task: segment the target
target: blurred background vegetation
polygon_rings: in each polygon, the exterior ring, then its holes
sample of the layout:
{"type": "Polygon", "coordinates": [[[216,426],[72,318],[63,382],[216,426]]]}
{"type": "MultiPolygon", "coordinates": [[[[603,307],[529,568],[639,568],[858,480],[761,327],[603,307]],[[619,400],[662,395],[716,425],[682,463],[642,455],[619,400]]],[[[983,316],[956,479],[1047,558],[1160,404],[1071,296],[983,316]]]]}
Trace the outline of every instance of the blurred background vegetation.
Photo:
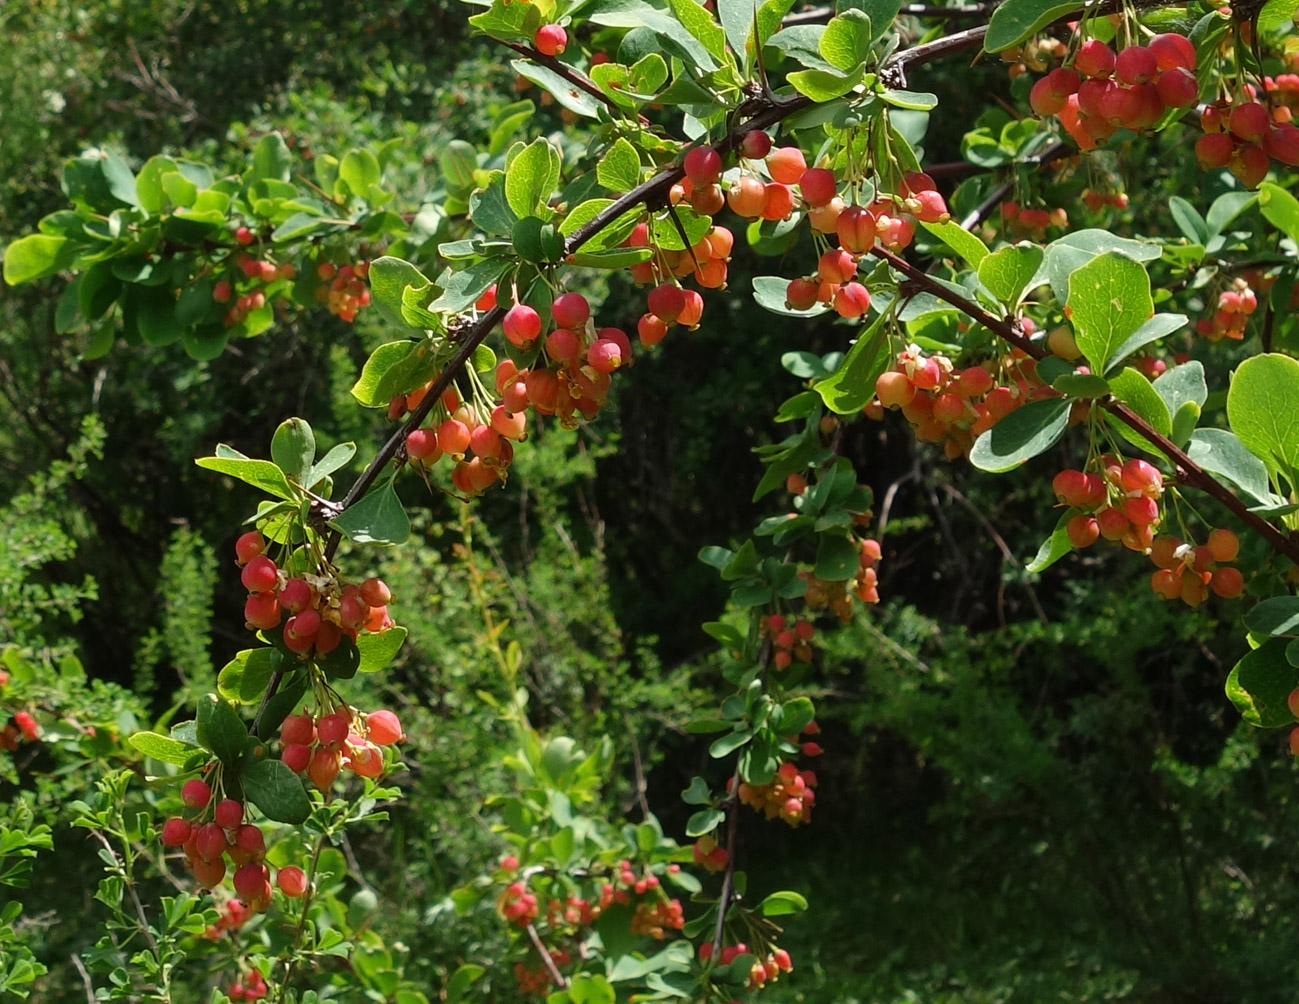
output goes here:
{"type": "MultiPolygon", "coordinates": [[[[1038,577],[1022,571],[1050,521],[1049,462],[995,481],[945,461],[892,421],[849,429],[847,453],[889,509],[879,609],[831,635],[823,661],[821,787],[813,825],[795,830],[745,816],[740,854],[760,886],[804,891],[814,911],[787,928],[796,978],[780,987],[785,1000],[932,1004],[1115,1000],[1160,1004],[1262,1004],[1294,1000],[1299,892],[1291,846],[1299,809],[1282,740],[1241,727],[1221,688],[1239,647],[1229,603],[1191,612],[1157,603],[1145,585],[1146,567],[1123,552],[1067,559],[1038,577]]],[[[503,695],[485,648],[476,577],[522,647],[533,723],[589,742],[612,735],[618,756],[603,811],[638,818],[638,787],[679,839],[686,815],[677,794],[706,761],[705,745],[681,726],[717,699],[711,643],[697,625],[720,614],[726,591],[694,556],[700,546],[743,539],[761,509],[746,500],[760,468],[749,448],[777,437],[773,405],[798,388],[777,362],[784,351],[842,349],[848,328],[772,322],[749,301],[747,277],[772,265],[740,251],[728,291],[711,299],[701,330],[679,334],[617,382],[616,407],[591,428],[541,431],[520,454],[508,486],[465,513],[449,498],[411,493],[419,544],[359,558],[390,581],[413,640],[389,678],[363,684],[401,713],[409,735],[407,795],[390,824],[361,833],[350,851],[383,904],[374,927],[407,950],[406,976],[432,988],[457,963],[493,959],[501,936],[491,908],[456,918],[444,898],[501,853],[483,799],[511,783],[495,765],[515,741],[479,693],[503,695]]],[[[68,707],[128,732],[202,693],[245,638],[230,547],[252,498],[191,463],[220,440],[257,455],[282,417],[305,415],[323,437],[377,445],[385,430],[346,395],[368,350],[385,339],[378,319],[364,312],[354,328],[321,313],[197,364],[175,347],[83,359],[80,338],[53,332],[58,283],[0,292],[0,639],[40,666],[68,707]],[[75,653],[88,676],[57,674],[75,653]]],[[[480,143],[495,111],[516,96],[507,60],[465,34],[465,9],[449,0],[342,5],[326,0],[20,0],[0,6],[0,245],[61,205],[58,163],[90,146],[119,148],[134,164],[161,150],[232,163],[267,129],[281,129],[302,155],[401,138],[386,179],[413,212],[433,181],[438,150],[454,136],[480,143]]],[[[22,934],[52,973],[38,985],[40,1002],[84,999],[68,955],[85,947],[97,864],[81,836],[57,825],[92,779],[41,754],[6,767],[2,797],[56,826],[55,849],[38,858],[22,934]]],[[[1002,68],[954,63],[927,71],[940,94],[1010,93],[1002,68]]],[[[948,122],[933,124],[929,158],[953,161],[969,115],[943,104],[948,122]]],[[[631,324],[637,296],[615,282],[600,318],[631,324]]],[[[1151,186],[1177,184],[1152,151],[1128,153],[1151,186]]],[[[1134,198],[1133,230],[1160,210],[1153,198],[1134,198]]],[[[532,131],[564,128],[543,106],[532,131]]],[[[513,1000],[507,979],[492,998],[513,1000]]]]}

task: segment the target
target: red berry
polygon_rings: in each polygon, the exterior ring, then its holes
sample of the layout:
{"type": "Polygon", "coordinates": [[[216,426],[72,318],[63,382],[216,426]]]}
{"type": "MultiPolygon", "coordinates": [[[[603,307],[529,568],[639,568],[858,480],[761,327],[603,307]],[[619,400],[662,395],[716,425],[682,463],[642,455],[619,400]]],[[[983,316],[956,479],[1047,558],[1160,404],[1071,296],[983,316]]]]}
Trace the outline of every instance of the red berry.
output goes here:
{"type": "Polygon", "coordinates": [[[496,297],[497,288],[496,284],[492,284],[478,299],[475,303],[475,308],[481,312],[486,312],[495,308],[497,302],[496,297]]]}
{"type": "Polygon", "coordinates": [[[234,235],[236,242],[241,245],[246,246],[251,244],[255,241],[255,236],[251,230],[245,226],[241,226],[235,230],[234,235]]]}
{"type": "Polygon", "coordinates": [[[250,593],[245,602],[244,614],[246,624],[250,629],[268,630],[279,625],[281,617],[281,609],[275,594],[267,592],[265,593],[250,593]]]}
{"type": "Polygon", "coordinates": [[[193,828],[190,822],[180,817],[172,817],[165,822],[161,831],[161,839],[163,844],[169,846],[181,846],[189,840],[193,832],[193,828]]]}
{"type": "Polygon", "coordinates": [[[1201,169],[1221,168],[1227,165],[1234,151],[1235,145],[1233,138],[1228,133],[1206,133],[1198,138],[1195,145],[1195,154],[1201,169]]]}
{"type": "Polygon", "coordinates": [[[684,309],[686,300],[684,292],[680,286],[670,283],[663,283],[651,290],[647,298],[648,311],[668,324],[674,323],[684,309]]]}
{"type": "Polygon", "coordinates": [[[250,559],[241,572],[241,583],[251,592],[268,592],[276,588],[278,581],[278,569],[274,562],[264,555],[257,555],[250,559]]]}
{"type": "Polygon", "coordinates": [[[841,316],[848,319],[855,319],[866,313],[870,304],[870,294],[864,285],[856,282],[848,282],[835,292],[834,299],[834,309],[841,316]]]}
{"type": "Polygon", "coordinates": [[[277,596],[279,604],[283,609],[291,613],[296,613],[309,606],[314,596],[314,592],[308,583],[302,578],[292,578],[287,580],[285,584],[280,590],[277,596]]]}
{"type": "Polygon", "coordinates": [[[301,773],[306,770],[310,762],[312,751],[308,745],[300,744],[287,744],[281,754],[281,760],[295,773],[301,773]]]}
{"type": "Polygon", "coordinates": [[[766,188],[759,179],[749,176],[745,176],[740,178],[730,186],[726,196],[728,205],[738,215],[747,219],[752,219],[761,215],[767,201],[766,188]]]}
{"type": "Polygon", "coordinates": [[[1184,35],[1177,33],[1166,33],[1154,36],[1149,42],[1149,48],[1155,55],[1158,69],[1164,72],[1179,68],[1193,72],[1196,67],[1196,53],[1193,43],[1184,35]]]}
{"type": "Polygon", "coordinates": [[[650,347],[658,343],[667,334],[667,325],[662,319],[651,313],[645,313],[638,321],[637,326],[638,334],[643,345],[650,347]]]}
{"type": "Polygon", "coordinates": [[[715,184],[721,177],[723,166],[720,155],[709,145],[692,148],[685,156],[683,165],[686,176],[694,186],[706,186],[715,184]]]}
{"type": "Polygon", "coordinates": [[[188,808],[199,809],[206,807],[211,798],[211,789],[207,783],[199,779],[191,779],[182,786],[181,793],[182,800],[188,808]]]}
{"type": "Polygon", "coordinates": [[[381,746],[391,745],[402,740],[404,736],[399,720],[395,713],[389,710],[379,710],[369,714],[366,719],[367,734],[370,741],[376,745],[381,746]]]}
{"type": "Polygon", "coordinates": [[[1196,102],[1198,95],[1198,83],[1193,73],[1180,67],[1162,71],[1156,83],[1157,94],[1164,105],[1176,108],[1188,107],[1196,102]]]}
{"type": "Polygon", "coordinates": [[[552,304],[552,317],[556,325],[562,328],[577,330],[582,328],[591,315],[589,303],[583,295],[575,292],[568,292],[556,297],[552,304]]]}
{"type": "Polygon", "coordinates": [[[753,160],[765,159],[772,147],[772,141],[768,133],[758,130],[754,130],[746,134],[741,143],[741,151],[744,157],[753,160]]]}
{"type": "Polygon", "coordinates": [[[258,826],[246,823],[239,826],[235,838],[235,845],[241,850],[253,858],[258,860],[265,855],[265,841],[263,833],[258,826]]]}
{"type": "Polygon", "coordinates": [[[1114,68],[1115,76],[1119,81],[1130,85],[1143,84],[1151,81],[1159,71],[1156,55],[1152,49],[1139,45],[1125,47],[1117,55],[1114,68]]]}
{"type": "Polygon", "coordinates": [[[1100,535],[1100,530],[1096,519],[1086,515],[1079,515],[1069,520],[1066,525],[1066,532],[1074,548],[1082,549],[1094,544],[1100,535]]]}
{"type": "Polygon", "coordinates": [[[343,716],[338,714],[330,714],[321,717],[316,726],[317,737],[321,745],[326,748],[337,749],[347,737],[349,730],[349,724],[343,716]]]}
{"type": "Polygon", "coordinates": [[[214,821],[224,829],[229,830],[237,828],[243,822],[244,808],[239,802],[227,798],[218,803],[214,811],[214,821]]]}
{"type": "Polygon", "coordinates": [[[1086,77],[1097,78],[1108,77],[1114,71],[1116,59],[1113,49],[1098,39],[1089,39],[1080,48],[1074,63],[1076,71],[1086,77]]]}
{"type": "Polygon", "coordinates": [[[214,861],[220,858],[228,848],[228,843],[224,831],[217,823],[213,822],[199,827],[195,837],[195,848],[200,857],[208,861],[214,861]]]}
{"type": "Polygon", "coordinates": [[[817,303],[818,295],[818,284],[806,278],[797,278],[792,280],[787,288],[786,299],[786,307],[795,310],[809,310],[817,303]]]}
{"type": "Polygon", "coordinates": [[[813,168],[805,171],[799,183],[800,191],[805,202],[811,207],[820,207],[829,204],[837,194],[837,183],[834,173],[830,170],[819,168],[813,168]]]}
{"type": "Polygon", "coordinates": [[[555,57],[566,49],[567,35],[564,28],[555,24],[546,24],[538,28],[534,36],[534,47],[544,55],[555,57]]]}
{"type": "Polygon", "coordinates": [[[1244,580],[1242,574],[1237,568],[1229,566],[1220,568],[1213,572],[1210,586],[1213,592],[1220,597],[1229,599],[1237,597],[1244,591],[1244,580]]]}
{"type": "Polygon", "coordinates": [[[520,348],[529,348],[542,331],[540,317],[534,309],[524,304],[516,304],[507,311],[503,321],[503,329],[508,341],[520,348]]]}
{"type": "Polygon", "coordinates": [[[623,355],[621,347],[613,340],[601,338],[596,340],[589,348],[587,354],[587,362],[596,372],[607,373],[612,372],[620,367],[623,363],[623,355]]]}
{"type": "Polygon", "coordinates": [[[277,876],[277,883],[280,889],[288,896],[292,898],[298,898],[305,892],[307,883],[305,873],[301,868],[294,866],[286,866],[279,869],[277,876]]]}
{"type": "Polygon", "coordinates": [[[361,599],[371,607],[388,605],[393,599],[393,594],[384,580],[373,577],[367,579],[360,584],[359,591],[361,599]]]}
{"type": "Polygon", "coordinates": [[[1241,140],[1252,143],[1260,140],[1271,130],[1271,120],[1267,108],[1259,102],[1253,101],[1239,104],[1232,108],[1228,121],[1228,127],[1231,133],[1241,140]]]}
{"type": "Polygon", "coordinates": [[[808,168],[802,151],[796,147],[785,147],[771,151],[766,158],[767,168],[773,180],[783,185],[797,185],[808,168]]]}
{"type": "Polygon", "coordinates": [[[234,889],[244,899],[249,901],[259,899],[268,876],[268,871],[264,865],[250,862],[236,869],[233,879],[234,889]]]}
{"type": "Polygon", "coordinates": [[[1207,542],[1207,546],[1215,561],[1224,563],[1234,561],[1239,552],[1239,541],[1235,533],[1227,529],[1218,528],[1212,531],[1209,535],[1207,542]]]}
{"type": "Polygon", "coordinates": [[[424,428],[420,428],[411,431],[406,438],[406,450],[409,457],[419,461],[435,461],[440,458],[441,454],[435,430],[424,428]]]}
{"type": "Polygon", "coordinates": [[[836,226],[836,233],[842,246],[849,251],[856,254],[865,253],[874,245],[877,235],[876,216],[869,210],[860,206],[849,206],[840,214],[836,226]]]}

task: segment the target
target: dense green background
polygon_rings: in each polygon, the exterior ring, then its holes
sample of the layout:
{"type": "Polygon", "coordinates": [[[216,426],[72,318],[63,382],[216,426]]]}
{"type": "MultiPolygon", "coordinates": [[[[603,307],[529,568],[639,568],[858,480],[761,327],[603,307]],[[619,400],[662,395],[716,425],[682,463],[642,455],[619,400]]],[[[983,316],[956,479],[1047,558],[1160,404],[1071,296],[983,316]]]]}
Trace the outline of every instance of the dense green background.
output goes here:
{"type": "MultiPolygon", "coordinates": [[[[1299,815],[1281,738],[1244,729],[1221,691],[1226,669],[1239,654],[1230,604],[1193,611],[1158,604],[1142,581],[1146,568],[1125,553],[1067,559],[1038,579],[1002,557],[994,532],[1019,556],[1032,554],[1049,522],[1048,459],[995,481],[916,446],[900,422],[851,427],[847,452],[881,500],[894,485],[878,610],[831,636],[824,659],[821,782],[814,824],[796,831],[745,816],[740,855],[759,887],[803,890],[814,913],[787,926],[797,970],[783,1000],[864,1002],[1137,1001],[1153,1004],[1248,1004],[1294,1000],[1298,896],[1290,850],[1299,815]]],[[[649,802],[679,838],[686,814],[676,795],[703,763],[704,746],[681,725],[714,700],[715,668],[699,622],[718,616],[726,591],[694,556],[700,546],[740,539],[763,509],[746,501],[760,469],[749,448],[779,435],[769,415],[797,385],[777,364],[782,351],[843,348],[845,327],[773,323],[747,300],[747,276],[773,263],[739,255],[728,292],[710,299],[704,325],[619,377],[613,413],[575,433],[546,429],[522,450],[509,486],[464,515],[443,498],[408,493],[423,541],[381,558],[414,643],[377,694],[400,709],[410,735],[408,797],[389,826],[359,835],[354,853],[386,907],[375,927],[409,947],[407,975],[434,986],[445,966],[493,958],[501,936],[490,910],[456,920],[438,904],[500,851],[479,809],[509,778],[482,767],[508,752],[511,736],[474,692],[501,690],[481,646],[482,622],[452,549],[472,519],[475,561],[521,645],[535,724],[617,741],[618,778],[605,794],[608,814],[637,816],[632,737],[645,764],[649,802]]],[[[100,698],[145,721],[201,691],[245,638],[230,548],[251,496],[192,466],[218,440],[258,454],[283,416],[306,415],[324,439],[376,444],[384,431],[345,394],[368,350],[384,338],[372,315],[348,327],[320,313],[200,365],[172,350],[115,350],[106,360],[83,361],[78,337],[53,334],[55,284],[0,292],[0,645],[12,641],[37,657],[77,651],[93,678],[128,688],[100,698]],[[88,415],[103,427],[103,447],[73,476],[30,484],[77,443],[88,415]]],[[[61,204],[57,164],[88,146],[116,146],[137,162],[158,151],[190,151],[220,163],[242,156],[265,129],[279,128],[302,150],[334,151],[399,135],[404,142],[387,179],[413,211],[432,180],[437,151],[453,136],[479,142],[495,108],[513,98],[512,74],[499,54],[464,36],[464,9],[450,3],[241,0],[237,3],[33,0],[1,9],[0,245],[61,204]]],[[[83,999],[67,954],[84,946],[95,870],[79,834],[62,832],[26,894],[29,940],[53,971],[38,1000],[83,999]]],[[[1131,150],[1138,231],[1182,179],[1153,151],[1131,150]]],[[[955,63],[929,71],[940,94],[1010,93],[1001,67],[955,63]]],[[[87,778],[42,779],[39,759],[13,778],[54,819],[87,778]]],[[[931,160],[955,160],[960,133],[977,110],[946,104],[929,142],[931,160]]],[[[638,293],[615,281],[600,319],[632,324],[638,293]]],[[[536,131],[563,127],[543,108],[536,131]]]]}

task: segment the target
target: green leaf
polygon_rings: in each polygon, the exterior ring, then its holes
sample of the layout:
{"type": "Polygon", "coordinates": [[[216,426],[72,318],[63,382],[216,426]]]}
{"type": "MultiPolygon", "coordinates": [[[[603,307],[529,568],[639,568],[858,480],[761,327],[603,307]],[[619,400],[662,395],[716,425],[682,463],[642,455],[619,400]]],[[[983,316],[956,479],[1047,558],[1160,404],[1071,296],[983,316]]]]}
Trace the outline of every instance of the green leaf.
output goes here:
{"type": "Polygon", "coordinates": [[[505,195],[511,209],[518,218],[538,215],[543,212],[546,203],[558,182],[560,171],[560,158],[558,153],[547,140],[539,138],[522,150],[509,164],[505,178],[505,195]]]}
{"type": "Polygon", "coordinates": [[[586,117],[597,118],[602,106],[595,97],[576,87],[562,76],[549,68],[530,61],[521,59],[512,61],[510,65],[517,73],[552,94],[561,105],[576,114],[586,117]]]}
{"type": "Polygon", "coordinates": [[[131,746],[145,755],[157,761],[183,767],[194,755],[196,747],[173,738],[152,732],[140,732],[132,735],[128,741],[131,746]]]}
{"type": "Polygon", "coordinates": [[[347,151],[339,166],[339,179],[355,197],[366,199],[371,198],[372,190],[378,186],[381,176],[381,168],[375,155],[363,147],[347,151]]]}
{"type": "Polygon", "coordinates": [[[445,1004],[456,1004],[464,998],[468,990],[485,975],[486,971],[484,967],[476,964],[467,964],[459,966],[447,981],[445,989],[445,1004]]]}
{"type": "Polygon", "coordinates": [[[421,290],[429,288],[432,283],[422,272],[409,262],[393,256],[383,256],[371,261],[368,277],[373,302],[388,319],[399,324],[406,324],[402,312],[403,296],[407,287],[415,287],[421,290]]]}
{"type": "Polygon", "coordinates": [[[706,808],[696,812],[690,816],[686,824],[686,836],[694,838],[713,832],[726,817],[723,811],[713,808],[706,808]]]}
{"type": "Polygon", "coordinates": [[[1257,29],[1265,33],[1271,33],[1286,27],[1288,23],[1293,23],[1296,13],[1299,9],[1299,0],[1268,0],[1263,5],[1257,16],[1257,29]]]}
{"type": "Polygon", "coordinates": [[[640,180],[640,159],[635,147],[625,138],[620,137],[604,155],[597,165],[597,179],[602,186],[614,192],[626,192],[636,187],[640,180]]]}
{"type": "Polygon", "coordinates": [[[1293,724],[1295,719],[1287,707],[1288,694],[1299,684],[1299,669],[1291,665],[1286,657],[1287,640],[1283,638],[1275,638],[1245,655],[1231,670],[1226,683],[1226,694],[1247,722],[1259,727],[1270,728],[1293,724]]]}
{"type": "Polygon", "coordinates": [[[1266,219],[1292,241],[1299,245],[1299,200],[1287,190],[1272,182],[1264,182],[1260,187],[1257,197],[1261,212],[1266,219]]]}
{"type": "Polygon", "coordinates": [[[1109,252],[1116,252],[1138,261],[1153,261],[1163,256],[1162,247],[1116,236],[1107,231],[1096,229],[1085,229],[1065,235],[1047,246],[1041,274],[1050,284],[1057,300],[1064,303],[1068,297],[1070,274],[1097,256],[1109,252]]]}
{"type": "Polygon", "coordinates": [[[505,177],[503,172],[494,172],[484,190],[473,194],[470,198],[470,215],[473,222],[488,234],[509,237],[518,218],[511,209],[505,193],[505,177]]]}
{"type": "Polygon", "coordinates": [[[356,445],[351,442],[337,444],[331,448],[320,461],[314,464],[308,476],[305,486],[309,488],[313,488],[326,477],[332,474],[346,465],[356,453],[356,445]]]}
{"type": "Polygon", "coordinates": [[[351,389],[351,394],[363,407],[387,407],[390,398],[379,395],[383,380],[388,371],[407,357],[414,343],[406,340],[382,344],[376,348],[364,364],[361,375],[351,389]]]}
{"type": "Polygon", "coordinates": [[[1062,436],[1067,425],[1071,402],[1067,399],[1048,399],[1029,403],[1013,411],[976,439],[970,455],[970,462],[979,469],[996,473],[1009,471],[1048,449],[1062,436]]]}
{"type": "Polygon", "coordinates": [[[128,206],[139,206],[139,201],[135,176],[126,161],[116,152],[109,151],[101,163],[101,170],[108,184],[110,193],[128,206]]]}
{"type": "Polygon", "coordinates": [[[492,284],[497,282],[512,264],[507,258],[487,258],[459,271],[446,273],[439,279],[444,292],[427,308],[433,312],[458,313],[473,305],[492,284]]]}
{"type": "Polygon", "coordinates": [[[1045,26],[1078,9],[1078,3],[1059,0],[1007,0],[996,8],[989,22],[983,45],[986,52],[995,53],[1008,49],[1029,38],[1045,26]]]}
{"type": "Polygon", "coordinates": [[[316,449],[314,433],[305,419],[295,417],[286,420],[278,426],[272,438],[271,455],[274,462],[284,473],[287,478],[305,487],[314,461],[316,449]]]}
{"type": "Polygon", "coordinates": [[[1154,311],[1149,275],[1141,264],[1119,253],[1109,252],[1096,257],[1070,274],[1066,315],[1072,322],[1077,343],[1095,373],[1103,374],[1119,347],[1150,318],[1154,311]]]}
{"type": "Polygon", "coordinates": [[[613,248],[597,251],[580,250],[574,253],[571,260],[573,265],[588,268],[620,270],[651,259],[653,255],[652,249],[644,246],[634,248],[613,248]]]}
{"type": "Polygon", "coordinates": [[[272,646],[240,651],[218,674],[217,684],[220,695],[229,700],[241,703],[251,703],[260,699],[273,673],[283,658],[280,652],[272,646]]]}
{"type": "Polygon", "coordinates": [[[1262,600],[1249,611],[1243,618],[1245,626],[1252,634],[1259,635],[1293,637],[1299,636],[1299,597],[1289,596],[1277,596],[1262,600]]]}
{"type": "Polygon", "coordinates": [[[838,582],[852,579],[859,569],[859,551],[852,541],[846,538],[830,534],[822,534],[817,553],[814,573],[817,578],[829,582],[838,582]]]}
{"type": "Polygon", "coordinates": [[[1007,247],[987,255],[978,265],[978,275],[981,282],[1000,303],[1013,308],[1038,271],[1044,258],[1044,250],[1026,241],[1011,247],[1007,247]]]}
{"type": "Polygon", "coordinates": [[[1026,571],[1036,574],[1046,569],[1072,551],[1073,547],[1066,530],[1069,520],[1079,512],[1076,510],[1070,510],[1061,516],[1053,532],[1042,544],[1033,559],[1025,565],[1026,571]]]}
{"type": "MultiPolygon", "coordinates": [[[[682,801],[690,805],[706,805],[712,801],[712,793],[708,785],[702,777],[694,776],[689,786],[681,794],[682,801]]],[[[709,720],[710,724],[722,724],[713,720],[709,720]]],[[[723,724],[722,728],[729,728],[723,724]]]]}
{"type": "MultiPolygon", "coordinates": [[[[711,66],[702,66],[709,70],[725,65],[728,61],[724,31],[704,8],[694,0],[669,0],[669,6],[672,13],[680,23],[703,47],[716,62],[711,66]]],[[[679,41],[679,35],[673,31],[672,37],[679,41]]]]}
{"type": "Polygon", "coordinates": [[[567,991],[568,1000],[573,1004],[615,1004],[617,995],[609,981],[602,975],[587,973],[581,973],[571,977],[567,991]]]}
{"type": "Polygon", "coordinates": [[[6,284],[14,286],[46,276],[70,265],[75,257],[76,249],[67,238],[40,234],[35,234],[17,239],[5,249],[3,264],[3,278],[6,284]]]}
{"type": "Polygon", "coordinates": [[[806,697],[797,697],[785,702],[783,706],[779,728],[780,734],[788,736],[797,736],[813,719],[815,715],[815,709],[811,700],[806,697]]]}
{"type": "Polygon", "coordinates": [[[1127,337],[1115,348],[1106,365],[1111,369],[1135,352],[1146,345],[1172,334],[1188,325],[1188,318],[1183,314],[1158,313],[1144,321],[1132,334],[1127,337]]]}
{"type": "Polygon", "coordinates": [[[461,140],[457,139],[449,142],[439,158],[439,164],[448,187],[454,190],[470,189],[474,183],[474,172],[477,167],[477,152],[473,145],[461,140]]]}
{"type": "Polygon", "coordinates": [[[864,12],[849,8],[828,22],[818,44],[819,52],[830,65],[846,73],[861,65],[869,56],[872,37],[872,21],[864,12]]]}
{"type": "Polygon", "coordinates": [[[268,758],[253,763],[240,772],[239,779],[245,795],[267,817],[278,822],[290,824],[299,824],[305,821],[311,812],[311,801],[297,775],[281,760],[268,758]]]}
{"type": "Polygon", "coordinates": [[[837,71],[815,68],[796,71],[788,74],[787,80],[801,94],[818,103],[827,102],[846,94],[860,84],[864,74],[864,65],[859,65],[852,72],[844,74],[837,71]]]}
{"type": "Polygon", "coordinates": [[[1187,448],[1188,456],[1207,471],[1224,477],[1262,504],[1278,498],[1271,492],[1267,466],[1243,445],[1236,435],[1230,431],[1210,428],[1196,430],[1191,436],[1187,448]]]}
{"type": "Polygon", "coordinates": [[[939,239],[959,255],[972,267],[977,269],[989,252],[987,246],[975,235],[949,220],[943,223],[921,223],[922,228],[939,239]]]}
{"type": "Polygon", "coordinates": [[[1241,214],[1254,205],[1258,197],[1257,193],[1240,191],[1227,192],[1215,199],[1206,216],[1206,222],[1210,231],[1211,239],[1220,236],[1225,228],[1241,214]]]}
{"type": "Polygon", "coordinates": [[[1245,360],[1233,374],[1227,397],[1227,414],[1231,428],[1242,444],[1271,470],[1283,473],[1293,489],[1299,487],[1299,361],[1284,355],[1264,354],[1245,360]]]}
{"type": "Polygon", "coordinates": [[[390,479],[358,501],[328,524],[357,543],[402,544],[410,537],[410,521],[390,479]]]}
{"type": "Polygon", "coordinates": [[[1171,215],[1176,224],[1188,241],[1202,246],[1207,244],[1210,236],[1207,223],[1197,210],[1186,199],[1175,195],[1170,198],[1169,203],[1171,215]]]}
{"type": "Polygon", "coordinates": [[[299,497],[290,487],[283,473],[277,465],[269,461],[248,458],[223,444],[218,446],[218,455],[211,457],[198,458],[195,462],[198,466],[242,480],[277,498],[295,501],[299,497]]]}
{"type": "Polygon", "coordinates": [[[745,729],[734,731],[715,740],[710,746],[710,755],[717,760],[724,757],[745,745],[753,738],[753,730],[745,729]]]}
{"type": "Polygon", "coordinates": [[[890,88],[879,93],[879,98],[885,103],[898,108],[915,111],[930,111],[938,106],[938,97],[932,93],[890,88]]]}
{"type": "Polygon", "coordinates": [[[759,0],[718,0],[717,7],[720,20],[728,43],[733,51],[739,56],[745,73],[752,64],[753,55],[748,43],[755,20],[759,0]]]}
{"type": "Polygon", "coordinates": [[[765,917],[781,916],[795,914],[806,911],[808,904],[806,898],[794,891],[778,891],[770,894],[762,900],[758,907],[759,913],[765,917]]]}
{"type": "Polygon", "coordinates": [[[197,706],[197,740],[200,746],[212,753],[228,766],[233,766],[242,756],[248,740],[248,730],[232,704],[213,694],[207,694],[199,699],[197,706]]]}
{"type": "Polygon", "coordinates": [[[303,237],[316,233],[341,229],[338,224],[320,218],[315,214],[307,212],[296,212],[287,218],[274,229],[271,235],[272,242],[280,243],[298,240],[303,237]]]}
{"type": "Polygon", "coordinates": [[[357,635],[356,646],[360,655],[359,671],[365,673],[378,672],[388,667],[396,656],[408,633],[405,627],[393,627],[378,633],[364,633],[357,635]]]}
{"type": "MultiPolygon", "coordinates": [[[[1119,399],[1123,401],[1158,433],[1166,437],[1172,436],[1172,419],[1168,407],[1146,377],[1132,367],[1126,367],[1109,379],[1111,391],[1119,399]]],[[[1106,420],[1121,436],[1137,447],[1157,456],[1163,456],[1162,451],[1153,443],[1106,411],[1106,420]]]]}
{"type": "Polygon", "coordinates": [[[268,178],[288,183],[291,177],[292,157],[282,136],[277,132],[271,132],[261,138],[254,149],[252,170],[245,176],[245,182],[248,186],[259,180],[268,178]]]}
{"type": "Polygon", "coordinates": [[[1170,414],[1176,415],[1179,409],[1189,401],[1202,408],[1209,397],[1203,365],[1200,361],[1191,361],[1167,370],[1153,381],[1153,387],[1167,405],[1170,414]]]}

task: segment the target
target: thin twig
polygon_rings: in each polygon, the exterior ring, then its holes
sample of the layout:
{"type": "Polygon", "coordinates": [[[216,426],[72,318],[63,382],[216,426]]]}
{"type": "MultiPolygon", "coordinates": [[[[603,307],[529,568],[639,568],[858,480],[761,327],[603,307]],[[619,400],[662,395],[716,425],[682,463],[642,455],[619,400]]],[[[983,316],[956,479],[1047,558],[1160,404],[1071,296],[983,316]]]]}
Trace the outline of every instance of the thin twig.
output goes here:
{"type": "Polygon", "coordinates": [[[733,889],[733,882],[736,860],[736,844],[740,806],[738,790],[741,781],[739,768],[737,763],[732,792],[729,797],[727,840],[726,844],[727,860],[718,902],[718,914],[714,930],[712,958],[716,960],[720,959],[725,920],[733,889]]]}
{"type": "MultiPolygon", "coordinates": [[[[599,100],[607,107],[614,118],[621,118],[626,112],[591,79],[575,68],[564,63],[552,56],[548,56],[531,47],[517,43],[497,40],[501,44],[519,53],[529,59],[546,67],[559,75],[576,87],[599,100]]],[[[642,115],[641,120],[645,121],[642,115]]]]}
{"type": "Polygon", "coordinates": [[[543,943],[538,932],[532,923],[528,923],[526,928],[529,938],[558,989],[562,990],[567,988],[568,982],[559,970],[555,961],[543,943]]]}
{"type": "Polygon", "coordinates": [[[97,829],[89,830],[104,846],[113,860],[130,895],[137,916],[140,922],[140,928],[144,936],[155,956],[159,956],[159,948],[150,928],[149,923],[142,904],[136,891],[135,884],[128,874],[124,865],[111,844],[101,831],[97,829]]]}
{"type": "Polygon", "coordinates": [[[83,962],[77,954],[73,953],[70,957],[73,964],[80,975],[85,989],[88,1004],[96,1004],[96,998],[92,980],[83,962]]]}

